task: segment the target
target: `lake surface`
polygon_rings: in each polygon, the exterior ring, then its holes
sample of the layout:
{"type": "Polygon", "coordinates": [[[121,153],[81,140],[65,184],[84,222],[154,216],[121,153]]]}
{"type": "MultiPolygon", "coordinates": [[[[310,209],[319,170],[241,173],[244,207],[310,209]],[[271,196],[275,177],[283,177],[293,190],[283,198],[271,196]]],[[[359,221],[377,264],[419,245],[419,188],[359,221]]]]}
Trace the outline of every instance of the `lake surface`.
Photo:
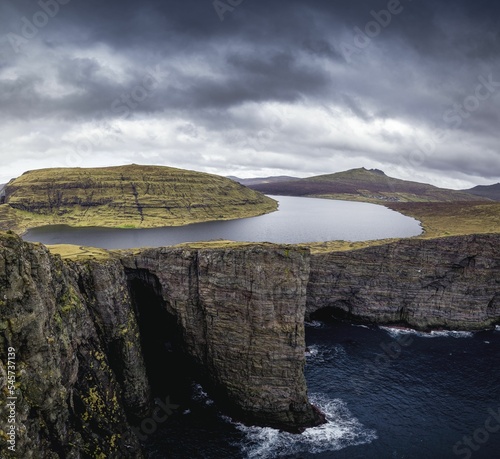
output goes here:
{"type": "Polygon", "coordinates": [[[500,457],[500,330],[479,332],[436,332],[429,334],[387,328],[369,327],[337,323],[315,322],[306,327],[306,341],[309,348],[305,372],[311,400],[327,415],[328,424],[308,430],[298,436],[273,429],[243,426],[222,415],[200,386],[194,385],[191,401],[180,403],[174,415],[145,441],[147,459],[171,458],[240,459],[445,459],[449,458],[492,459],[500,457]],[[398,352],[387,351],[397,342],[405,342],[398,352]]]}
{"type": "Polygon", "coordinates": [[[285,243],[318,242],[334,240],[359,241],[400,237],[411,237],[421,234],[422,229],[418,221],[382,206],[366,203],[310,198],[270,196],[279,201],[279,210],[270,214],[249,218],[227,221],[206,222],[179,227],[170,227],[146,229],[73,228],[61,225],[31,229],[25,234],[24,239],[33,242],[41,242],[45,244],[58,244],[62,243],[91,246],[109,249],[167,246],[185,242],[195,242],[221,239],[239,241],[285,243]]]}

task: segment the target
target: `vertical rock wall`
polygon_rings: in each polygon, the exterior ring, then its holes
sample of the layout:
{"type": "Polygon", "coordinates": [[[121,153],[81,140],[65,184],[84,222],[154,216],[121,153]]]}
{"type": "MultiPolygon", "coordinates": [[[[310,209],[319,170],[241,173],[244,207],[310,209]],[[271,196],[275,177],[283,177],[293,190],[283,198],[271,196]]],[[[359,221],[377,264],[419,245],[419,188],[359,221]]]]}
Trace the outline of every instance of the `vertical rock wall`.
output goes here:
{"type": "Polygon", "coordinates": [[[0,242],[0,448],[3,458],[73,458],[96,457],[102,458],[141,457],[139,442],[129,426],[126,412],[146,413],[148,408],[147,389],[133,316],[128,306],[129,297],[120,261],[110,261],[98,266],[72,266],[53,256],[42,246],[25,243],[15,236],[2,236],[0,242]],[[15,453],[9,450],[6,422],[8,413],[7,352],[9,347],[15,349],[15,377],[16,447],[15,453]],[[132,371],[120,381],[110,363],[109,341],[114,339],[123,339],[123,365],[132,371]]]}
{"type": "Polygon", "coordinates": [[[309,273],[309,252],[274,246],[246,246],[241,248],[219,249],[155,249],[144,251],[140,255],[124,260],[129,276],[143,275],[145,282],[151,282],[144,273],[155,276],[161,286],[161,294],[168,310],[175,317],[182,332],[184,351],[192,360],[217,401],[236,417],[245,421],[294,430],[318,423],[321,419],[308,402],[303,371],[305,362],[304,352],[305,348],[304,323],[306,289],[309,273]]]}
{"type": "Polygon", "coordinates": [[[42,246],[23,242],[15,235],[0,235],[0,419],[7,420],[8,350],[14,347],[16,355],[16,452],[10,455],[5,421],[0,426],[0,448],[4,457],[47,458],[104,458],[141,457],[140,446],[132,426],[150,413],[152,405],[137,318],[142,312],[134,308],[148,308],[148,303],[134,303],[129,287],[141,283],[157,296],[175,322],[186,358],[224,410],[242,421],[296,430],[321,422],[322,418],[308,402],[303,369],[305,361],[304,319],[309,263],[309,252],[269,245],[222,249],[154,249],[121,259],[113,255],[99,260],[63,261],[42,246]]]}
{"type": "Polygon", "coordinates": [[[352,251],[313,255],[311,259],[311,272],[307,296],[307,316],[313,315],[322,309],[328,308],[338,316],[375,323],[396,323],[422,329],[437,328],[463,329],[468,330],[486,328],[500,322],[500,235],[473,235],[428,240],[408,239],[385,245],[352,251]]]}

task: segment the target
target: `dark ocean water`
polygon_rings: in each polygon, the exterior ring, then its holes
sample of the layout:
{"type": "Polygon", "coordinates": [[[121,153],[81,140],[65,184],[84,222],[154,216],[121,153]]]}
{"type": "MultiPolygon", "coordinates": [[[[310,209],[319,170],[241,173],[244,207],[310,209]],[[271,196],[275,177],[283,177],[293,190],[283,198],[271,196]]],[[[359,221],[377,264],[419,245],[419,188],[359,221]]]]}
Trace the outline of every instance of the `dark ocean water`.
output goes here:
{"type": "Polygon", "coordinates": [[[327,414],[328,423],[295,436],[274,429],[242,426],[221,415],[214,404],[200,386],[193,383],[190,400],[182,401],[171,417],[149,436],[145,444],[149,458],[204,458],[208,459],[261,458],[326,459],[369,458],[419,459],[464,458],[500,459],[500,330],[471,333],[461,332],[438,332],[427,334],[391,329],[315,322],[308,325],[306,338],[308,346],[306,373],[311,400],[327,414]]]}

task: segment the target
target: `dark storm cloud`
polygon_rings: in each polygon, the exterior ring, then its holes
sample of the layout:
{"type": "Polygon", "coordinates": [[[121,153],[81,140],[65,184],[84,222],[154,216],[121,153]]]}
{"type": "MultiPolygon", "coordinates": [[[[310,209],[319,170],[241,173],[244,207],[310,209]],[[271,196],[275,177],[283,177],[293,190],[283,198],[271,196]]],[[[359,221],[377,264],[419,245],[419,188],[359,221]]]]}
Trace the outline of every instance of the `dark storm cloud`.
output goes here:
{"type": "MultiPolygon", "coordinates": [[[[202,131],[217,143],[210,147],[218,151],[233,151],[242,138],[257,138],[252,147],[269,153],[260,156],[263,168],[276,166],[275,154],[307,173],[317,172],[332,155],[328,145],[348,163],[354,152],[365,155],[372,164],[398,168],[405,164],[436,175],[498,177],[498,151],[495,146],[500,110],[500,54],[500,6],[489,1],[374,0],[351,1],[243,0],[217,12],[212,1],[153,1],[8,0],[0,5],[0,116],[5,124],[15,119],[34,125],[54,120],[65,120],[67,131],[76,131],[84,122],[124,120],[161,120],[164,126],[182,124],[172,132],[180,133],[184,142],[198,142],[202,131]],[[423,153],[424,160],[412,163],[408,159],[439,128],[448,134],[423,153]],[[470,159],[477,148],[482,148],[480,162],[470,159]],[[273,116],[276,105],[286,107],[273,116]],[[303,108],[303,123],[296,118],[303,108]],[[478,99],[477,86],[484,85],[478,99]],[[315,165],[311,166],[308,157],[314,157],[315,165]],[[196,126],[187,130],[181,126],[196,126]]],[[[95,149],[116,157],[112,147],[101,144],[95,149]]],[[[161,138],[161,133],[147,133],[152,138],[161,138]]],[[[227,157],[228,163],[237,164],[238,159],[227,157]]],[[[53,147],[54,157],[63,154],[53,147]]]]}

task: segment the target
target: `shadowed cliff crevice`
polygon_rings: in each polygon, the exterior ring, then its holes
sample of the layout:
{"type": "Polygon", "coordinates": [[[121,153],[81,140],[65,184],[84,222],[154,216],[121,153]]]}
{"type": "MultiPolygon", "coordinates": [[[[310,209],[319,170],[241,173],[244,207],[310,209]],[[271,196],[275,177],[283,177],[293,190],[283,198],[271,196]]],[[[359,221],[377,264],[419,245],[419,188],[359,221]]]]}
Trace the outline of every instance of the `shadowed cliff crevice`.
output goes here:
{"type": "Polygon", "coordinates": [[[353,305],[348,302],[344,301],[340,301],[334,305],[325,306],[311,313],[306,315],[306,320],[309,321],[315,321],[315,320],[327,322],[338,321],[349,321],[356,320],[356,318],[352,313],[353,305]]]}
{"type": "MultiPolygon", "coordinates": [[[[200,382],[221,409],[238,421],[296,431],[324,422],[324,418],[308,402],[306,384],[303,371],[305,360],[304,319],[307,281],[309,274],[309,251],[302,249],[295,250],[288,247],[251,245],[247,247],[203,249],[178,248],[149,249],[121,259],[126,269],[132,296],[136,304],[148,298],[155,303],[154,295],[164,302],[164,309],[176,319],[182,349],[196,381],[200,382]]],[[[138,320],[142,328],[150,322],[139,316],[138,320]]],[[[150,329],[143,328],[147,334],[152,334],[150,329]]]]}
{"type": "Polygon", "coordinates": [[[135,270],[127,269],[126,274],[132,304],[139,328],[141,345],[147,376],[153,397],[159,397],[163,399],[168,396],[175,402],[185,399],[189,396],[189,387],[190,377],[183,347],[182,333],[175,316],[167,311],[166,303],[162,296],[160,283],[157,277],[146,270],[139,269],[135,270]]]}

